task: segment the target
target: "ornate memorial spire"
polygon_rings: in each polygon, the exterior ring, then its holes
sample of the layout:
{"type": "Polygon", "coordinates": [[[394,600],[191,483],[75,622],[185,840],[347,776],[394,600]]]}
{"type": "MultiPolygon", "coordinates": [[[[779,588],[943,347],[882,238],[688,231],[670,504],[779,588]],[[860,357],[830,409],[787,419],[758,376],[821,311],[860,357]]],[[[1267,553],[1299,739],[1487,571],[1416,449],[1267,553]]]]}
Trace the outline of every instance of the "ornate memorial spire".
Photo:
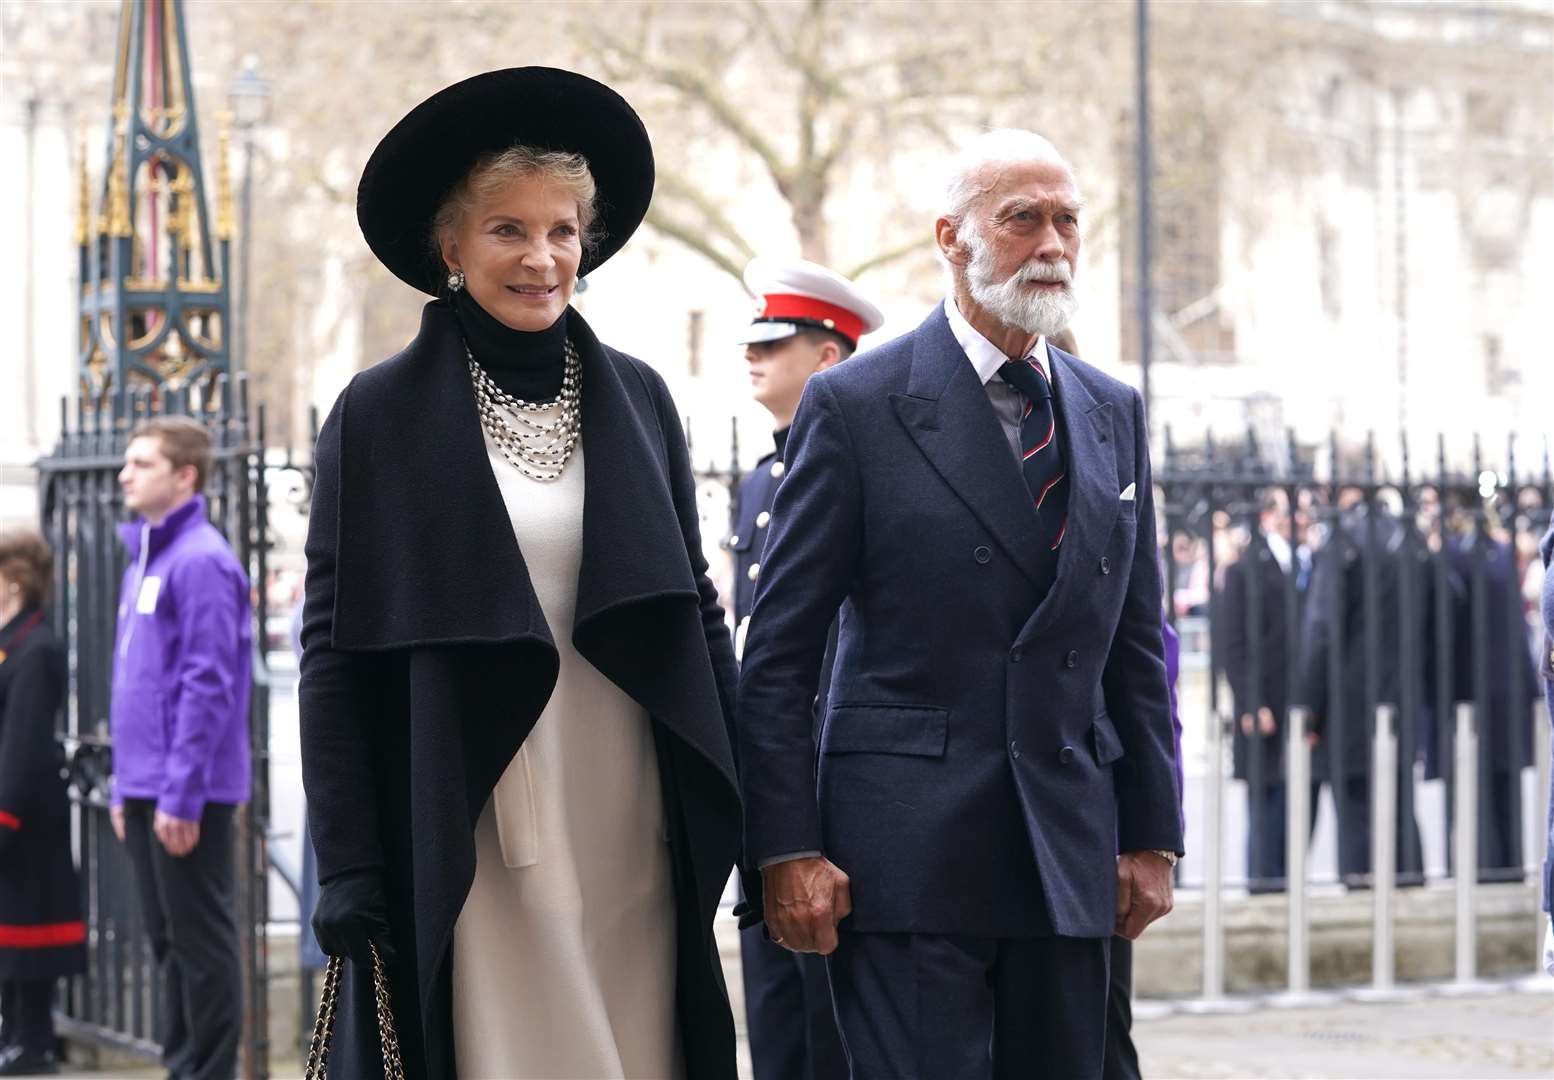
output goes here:
{"type": "Polygon", "coordinates": [[[93,217],[83,152],[80,215],[77,226],[81,279],[79,360],[82,400],[88,410],[110,409],[116,416],[126,414],[129,394],[140,388],[178,390],[227,372],[230,366],[228,281],[231,216],[225,135],[220,141],[216,222],[212,222],[206,198],[182,0],[122,0],[112,108],[98,211],[93,217]]]}

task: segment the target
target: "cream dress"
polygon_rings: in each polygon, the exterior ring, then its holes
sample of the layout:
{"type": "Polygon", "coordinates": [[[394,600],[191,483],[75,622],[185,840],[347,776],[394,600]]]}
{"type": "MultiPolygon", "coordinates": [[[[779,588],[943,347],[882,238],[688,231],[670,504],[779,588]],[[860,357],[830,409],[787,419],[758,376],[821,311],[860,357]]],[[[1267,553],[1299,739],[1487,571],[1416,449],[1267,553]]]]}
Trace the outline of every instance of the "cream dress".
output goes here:
{"type": "Polygon", "coordinates": [[[508,463],[487,436],[487,452],[535,590],[561,658],[557,686],[531,733],[497,784],[476,826],[476,876],[454,931],[453,1022],[459,1080],[674,1080],[684,1073],[676,1029],[674,900],[653,734],[645,711],[574,650],[571,639],[582,544],[585,463],[581,441],[557,482],[533,482],[508,463]]]}

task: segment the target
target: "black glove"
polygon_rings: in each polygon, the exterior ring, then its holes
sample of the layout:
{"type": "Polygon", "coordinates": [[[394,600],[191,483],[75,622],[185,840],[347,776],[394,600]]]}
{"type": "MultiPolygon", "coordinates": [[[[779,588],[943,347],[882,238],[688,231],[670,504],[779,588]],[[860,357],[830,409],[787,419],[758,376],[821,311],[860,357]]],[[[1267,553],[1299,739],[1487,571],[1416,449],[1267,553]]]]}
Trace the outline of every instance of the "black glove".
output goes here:
{"type": "Polygon", "coordinates": [[[312,920],[312,926],[320,948],[328,955],[344,957],[362,963],[370,963],[372,956],[370,945],[375,945],[379,955],[386,965],[395,959],[387,913],[386,893],[381,873],[376,870],[362,870],[339,876],[322,885],[312,920]]]}

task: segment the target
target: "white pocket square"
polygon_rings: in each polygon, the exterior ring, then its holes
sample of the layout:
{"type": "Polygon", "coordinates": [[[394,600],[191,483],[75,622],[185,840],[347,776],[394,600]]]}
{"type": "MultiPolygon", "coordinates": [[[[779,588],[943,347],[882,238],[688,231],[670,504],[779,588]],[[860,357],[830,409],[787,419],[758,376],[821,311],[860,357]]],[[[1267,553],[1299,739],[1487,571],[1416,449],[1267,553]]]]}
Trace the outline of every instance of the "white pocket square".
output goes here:
{"type": "Polygon", "coordinates": [[[1120,501],[1133,501],[1135,497],[1136,483],[1131,483],[1121,492],[1120,501]]]}

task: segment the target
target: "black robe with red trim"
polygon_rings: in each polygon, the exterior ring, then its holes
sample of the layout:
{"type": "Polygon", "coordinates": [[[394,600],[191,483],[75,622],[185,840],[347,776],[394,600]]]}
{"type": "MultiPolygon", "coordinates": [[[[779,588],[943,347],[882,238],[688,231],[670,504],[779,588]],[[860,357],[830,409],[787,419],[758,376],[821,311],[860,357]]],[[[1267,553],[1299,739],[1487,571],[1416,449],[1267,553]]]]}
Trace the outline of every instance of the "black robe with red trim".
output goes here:
{"type": "Polygon", "coordinates": [[[71,855],[69,806],[56,751],[56,719],[67,689],[66,653],[37,609],[26,610],[0,629],[0,757],[0,980],[41,980],[85,971],[85,934],[79,886],[71,855]]]}

